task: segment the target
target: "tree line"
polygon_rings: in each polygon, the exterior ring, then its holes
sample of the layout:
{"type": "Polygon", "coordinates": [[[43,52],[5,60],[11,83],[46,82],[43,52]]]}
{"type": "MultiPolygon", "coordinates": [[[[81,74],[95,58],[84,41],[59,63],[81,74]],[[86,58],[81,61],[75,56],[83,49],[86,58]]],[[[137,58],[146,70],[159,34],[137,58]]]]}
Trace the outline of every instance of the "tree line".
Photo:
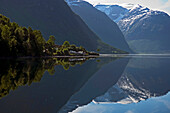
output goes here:
{"type": "Polygon", "coordinates": [[[48,40],[46,41],[39,30],[34,30],[30,27],[27,27],[29,28],[19,26],[18,24],[14,22],[10,22],[10,19],[0,14],[0,57],[12,56],[13,57],[32,56],[44,56],[63,55],[76,55],[72,53],[70,53],[70,50],[75,51],[83,51],[84,54],[82,55],[87,55],[91,54],[84,49],[86,48],[81,47],[77,47],[74,45],[70,45],[68,41],[65,41],[63,45],[60,46],[55,44],[56,39],[55,38],[54,36],[50,36],[48,40]]]}

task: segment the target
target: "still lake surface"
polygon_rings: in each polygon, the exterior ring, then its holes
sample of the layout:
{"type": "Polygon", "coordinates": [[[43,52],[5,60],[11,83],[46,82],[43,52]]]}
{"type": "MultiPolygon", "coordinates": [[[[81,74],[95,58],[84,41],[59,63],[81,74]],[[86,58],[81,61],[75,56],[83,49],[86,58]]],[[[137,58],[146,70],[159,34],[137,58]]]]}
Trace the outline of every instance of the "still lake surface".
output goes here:
{"type": "Polygon", "coordinates": [[[170,55],[146,55],[129,55],[125,56],[119,55],[103,55],[100,57],[95,59],[75,58],[68,59],[68,58],[63,59],[59,58],[53,59],[16,59],[18,60],[4,59],[0,59],[0,113],[69,113],[67,112],[76,113],[170,113],[170,55]]]}

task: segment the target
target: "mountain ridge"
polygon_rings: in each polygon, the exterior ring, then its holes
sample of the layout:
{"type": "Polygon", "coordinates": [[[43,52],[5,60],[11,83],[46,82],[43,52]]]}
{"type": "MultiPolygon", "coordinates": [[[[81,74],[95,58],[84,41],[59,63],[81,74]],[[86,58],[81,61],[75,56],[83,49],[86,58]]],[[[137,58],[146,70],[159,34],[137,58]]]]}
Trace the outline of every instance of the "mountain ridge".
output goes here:
{"type": "Polygon", "coordinates": [[[34,29],[39,29],[42,33],[44,37],[48,37],[53,34],[56,38],[56,42],[57,44],[61,44],[66,40],[70,42],[72,45],[73,43],[78,46],[82,46],[91,51],[96,51],[97,49],[101,49],[100,53],[112,53],[112,51],[116,50],[116,49],[102,42],[96,34],[92,32],[79,16],[72,12],[70,8],[64,0],[51,0],[47,2],[46,0],[19,0],[11,1],[1,0],[0,9],[0,13],[10,18],[13,22],[17,22],[19,25],[28,27],[29,26],[30,26],[34,29]]]}
{"type": "Polygon", "coordinates": [[[68,0],[67,2],[69,6],[70,6],[73,11],[74,12],[82,18],[82,19],[94,33],[96,33],[97,36],[101,38],[101,40],[110,45],[125,51],[132,52],[129,47],[122,33],[116,23],[111,20],[107,15],[93,7],[93,5],[85,1],[81,1],[74,0],[72,1],[68,0]]]}
{"type": "MultiPolygon", "coordinates": [[[[168,53],[170,52],[170,48],[168,42],[170,39],[170,34],[168,30],[169,28],[170,30],[170,16],[166,13],[161,11],[157,11],[150,9],[142,6],[138,4],[128,9],[124,9],[122,6],[118,6],[125,10],[121,11],[123,10],[118,11],[118,13],[113,10],[115,9],[114,7],[108,16],[115,13],[118,19],[121,15],[121,12],[125,13],[117,23],[124,35],[126,40],[130,46],[130,48],[134,51],[138,53],[168,53]]],[[[96,6],[97,9],[101,10],[106,13],[106,11],[101,8],[98,8],[101,6],[96,6]]],[[[114,19],[111,20],[115,21],[114,19]]],[[[104,6],[107,7],[109,6],[104,6]]]]}

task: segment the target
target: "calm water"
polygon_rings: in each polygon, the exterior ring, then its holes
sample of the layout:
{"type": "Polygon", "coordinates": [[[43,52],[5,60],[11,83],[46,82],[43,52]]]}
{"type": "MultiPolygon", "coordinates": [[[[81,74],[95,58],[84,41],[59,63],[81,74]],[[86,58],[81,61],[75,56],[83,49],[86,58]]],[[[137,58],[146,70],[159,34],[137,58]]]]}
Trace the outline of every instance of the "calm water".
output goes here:
{"type": "Polygon", "coordinates": [[[75,113],[170,113],[170,93],[168,93],[170,89],[170,55],[133,55],[125,56],[103,55],[104,56],[96,59],[85,59],[81,58],[77,59],[73,58],[69,59],[26,59],[8,60],[0,59],[0,113],[66,113],[70,112],[75,113]]]}

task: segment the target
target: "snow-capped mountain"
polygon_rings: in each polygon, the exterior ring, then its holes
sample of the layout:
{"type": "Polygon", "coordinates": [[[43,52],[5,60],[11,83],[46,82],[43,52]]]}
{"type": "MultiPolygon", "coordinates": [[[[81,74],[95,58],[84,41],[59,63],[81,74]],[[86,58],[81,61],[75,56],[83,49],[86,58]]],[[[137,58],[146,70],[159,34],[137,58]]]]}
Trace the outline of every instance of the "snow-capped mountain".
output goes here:
{"type": "MultiPolygon", "coordinates": [[[[162,14],[166,14],[166,13],[159,11],[154,11],[146,7],[144,7],[138,4],[134,5],[136,4],[121,4],[117,5],[97,5],[94,7],[101,11],[107,14],[113,21],[118,22],[130,16],[131,18],[130,17],[128,21],[133,20],[133,21],[137,19],[146,15],[148,16],[151,15],[162,14]]],[[[133,23],[132,21],[131,23],[133,23]]]]}
{"type": "Polygon", "coordinates": [[[156,11],[140,5],[139,4],[135,5],[129,4],[131,5],[121,5],[123,6],[117,5],[96,5],[95,7],[99,10],[106,13],[112,20],[116,22],[123,33],[130,46],[132,50],[138,53],[165,53],[170,52],[170,47],[168,43],[170,40],[170,31],[169,33],[170,25],[170,17],[167,13],[160,11],[156,11]]]}
{"type": "Polygon", "coordinates": [[[101,11],[107,14],[110,18],[111,19],[115,22],[119,22],[124,16],[127,12],[128,14],[128,9],[122,7],[118,5],[97,5],[94,7],[101,11]]]}
{"type": "MultiPolygon", "coordinates": [[[[127,35],[126,33],[130,31],[133,26],[134,25],[136,24],[137,26],[138,22],[142,22],[143,23],[141,27],[145,27],[148,25],[144,24],[146,23],[141,21],[144,21],[149,18],[152,18],[152,16],[165,16],[169,17],[168,16],[166,13],[159,11],[154,11],[146,7],[144,7],[138,4],[139,5],[134,5],[134,7],[128,11],[118,23],[119,26],[126,36],[127,35]]],[[[156,27],[155,29],[151,29],[154,30],[158,30],[156,27]]],[[[131,38],[133,37],[128,37],[131,38]]]]}

